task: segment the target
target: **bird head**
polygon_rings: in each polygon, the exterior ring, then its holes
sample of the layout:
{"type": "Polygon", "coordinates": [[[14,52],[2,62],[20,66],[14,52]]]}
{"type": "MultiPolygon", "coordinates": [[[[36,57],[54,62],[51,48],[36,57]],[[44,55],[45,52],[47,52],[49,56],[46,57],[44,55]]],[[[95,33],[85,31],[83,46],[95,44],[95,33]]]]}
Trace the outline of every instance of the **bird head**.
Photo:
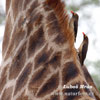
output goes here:
{"type": "Polygon", "coordinates": [[[77,19],[79,18],[78,14],[72,11],[71,12],[73,17],[77,19]]]}
{"type": "Polygon", "coordinates": [[[84,37],[84,40],[88,40],[88,39],[87,35],[83,32],[82,33],[84,37]]]}
{"type": "Polygon", "coordinates": [[[71,12],[74,16],[74,12],[72,11],[71,12]]]}

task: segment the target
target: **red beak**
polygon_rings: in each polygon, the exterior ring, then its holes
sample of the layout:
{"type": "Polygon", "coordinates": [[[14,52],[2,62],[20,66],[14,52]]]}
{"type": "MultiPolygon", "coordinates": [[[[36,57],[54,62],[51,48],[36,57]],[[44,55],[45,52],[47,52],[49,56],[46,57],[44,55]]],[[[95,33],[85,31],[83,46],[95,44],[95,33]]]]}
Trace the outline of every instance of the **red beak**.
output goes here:
{"type": "Polygon", "coordinates": [[[75,14],[73,13],[75,12],[71,11],[72,14],[75,14]]]}
{"type": "Polygon", "coordinates": [[[85,35],[84,31],[83,33],[82,31],[83,35],[85,35]]]}

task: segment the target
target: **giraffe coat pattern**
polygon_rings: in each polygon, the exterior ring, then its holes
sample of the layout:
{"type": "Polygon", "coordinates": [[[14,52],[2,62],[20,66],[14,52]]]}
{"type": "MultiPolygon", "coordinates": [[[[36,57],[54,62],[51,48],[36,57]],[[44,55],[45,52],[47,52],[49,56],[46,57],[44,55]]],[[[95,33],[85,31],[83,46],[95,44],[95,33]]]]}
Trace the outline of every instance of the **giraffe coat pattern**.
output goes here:
{"type": "MultiPolygon", "coordinates": [[[[2,63],[0,69],[0,100],[100,100],[100,99],[96,99],[96,97],[93,93],[95,92],[94,91],[90,89],[79,89],[81,88],[73,89],[65,89],[64,90],[63,85],[68,85],[70,84],[80,86],[78,85],[83,84],[88,85],[89,82],[87,81],[78,59],[77,58],[77,54],[76,50],[74,46],[74,35],[69,26],[69,17],[65,8],[65,4],[63,1],[59,0],[6,0],[6,21],[5,32],[3,40],[2,58],[3,56],[2,63]],[[70,93],[68,92],[73,92],[71,93],[78,92],[87,93],[87,96],[84,95],[76,96],[58,95],[61,93],[70,93]]],[[[94,89],[96,88],[95,86],[94,89]]]]}

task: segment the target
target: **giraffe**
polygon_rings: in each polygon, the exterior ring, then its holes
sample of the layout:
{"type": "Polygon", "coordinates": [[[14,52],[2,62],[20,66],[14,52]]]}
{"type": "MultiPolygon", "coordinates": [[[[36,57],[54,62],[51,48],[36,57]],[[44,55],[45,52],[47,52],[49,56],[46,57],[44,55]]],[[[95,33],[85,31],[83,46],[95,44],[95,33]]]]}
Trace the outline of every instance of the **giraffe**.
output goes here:
{"type": "Polygon", "coordinates": [[[63,88],[64,85],[69,86],[70,84],[74,86],[78,86],[78,88],[81,84],[88,85],[88,82],[85,77],[79,61],[77,58],[77,54],[76,50],[74,46],[74,37],[72,29],[69,28],[69,18],[66,10],[65,9],[65,5],[63,1],[59,0],[6,0],[6,23],[2,49],[2,61],[0,69],[0,100],[97,100],[91,89],[69,88],[63,88]],[[71,95],[67,96],[65,93],[70,93],[70,92],[74,93],[78,93],[79,92],[84,93],[84,95],[71,95]]]}

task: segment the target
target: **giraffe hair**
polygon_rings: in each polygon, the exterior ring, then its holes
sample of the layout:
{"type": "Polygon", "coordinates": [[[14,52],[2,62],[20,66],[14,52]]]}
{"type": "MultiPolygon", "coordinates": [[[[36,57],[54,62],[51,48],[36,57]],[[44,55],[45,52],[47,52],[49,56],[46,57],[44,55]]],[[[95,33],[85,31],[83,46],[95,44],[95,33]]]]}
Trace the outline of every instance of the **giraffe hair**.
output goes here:
{"type": "Polygon", "coordinates": [[[71,51],[73,55],[74,60],[76,61],[75,58],[76,54],[74,46],[74,35],[72,34],[74,34],[72,30],[69,26],[69,17],[67,13],[67,11],[65,7],[65,3],[61,0],[46,0],[46,4],[51,8],[54,10],[55,14],[57,17],[61,30],[65,35],[66,38],[69,43],[70,48],[72,48],[71,51]]]}
{"type": "Polygon", "coordinates": [[[61,1],[61,0],[46,0],[47,5],[50,6],[54,11],[56,16],[57,16],[58,21],[60,24],[62,30],[65,33],[66,37],[70,41],[70,44],[74,44],[74,38],[72,33],[69,27],[69,17],[66,10],[65,10],[65,5],[64,2],[61,1]],[[71,41],[70,40],[71,40],[71,41]]]}

